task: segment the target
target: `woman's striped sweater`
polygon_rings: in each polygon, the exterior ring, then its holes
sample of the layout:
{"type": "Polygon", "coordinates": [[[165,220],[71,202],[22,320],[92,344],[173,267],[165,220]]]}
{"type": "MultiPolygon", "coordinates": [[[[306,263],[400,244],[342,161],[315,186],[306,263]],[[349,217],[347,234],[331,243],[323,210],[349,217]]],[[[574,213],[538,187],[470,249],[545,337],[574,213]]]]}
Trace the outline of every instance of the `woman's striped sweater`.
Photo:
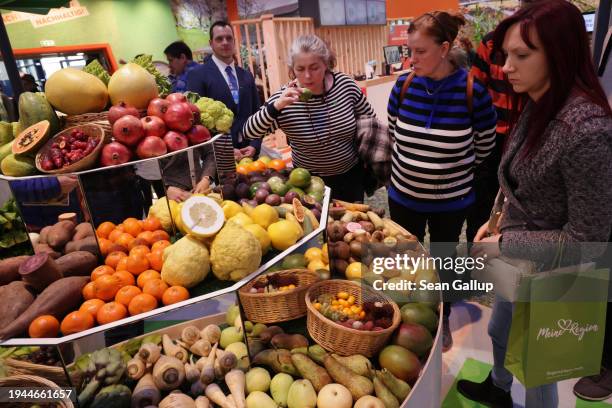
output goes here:
{"type": "Polygon", "coordinates": [[[476,167],[492,150],[495,144],[496,114],[487,89],[475,78],[473,88],[473,110],[470,115],[467,102],[467,71],[460,69],[443,79],[436,82],[430,78],[415,76],[400,104],[400,92],[408,74],[399,77],[391,93],[388,106],[389,130],[394,136],[391,185],[389,189],[390,198],[412,210],[422,212],[444,212],[461,210],[471,205],[476,200],[472,187],[476,167]]]}

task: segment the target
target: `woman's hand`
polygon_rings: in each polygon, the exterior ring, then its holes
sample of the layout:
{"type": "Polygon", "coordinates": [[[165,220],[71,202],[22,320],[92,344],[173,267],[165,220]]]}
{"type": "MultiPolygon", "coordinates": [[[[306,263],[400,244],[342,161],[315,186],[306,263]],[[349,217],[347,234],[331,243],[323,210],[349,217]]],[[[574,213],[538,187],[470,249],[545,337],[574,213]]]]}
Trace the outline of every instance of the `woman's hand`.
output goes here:
{"type": "Polygon", "coordinates": [[[187,200],[192,194],[189,192],[181,189],[177,187],[172,186],[167,188],[167,198],[175,201],[180,202],[187,200]]]}
{"type": "Polygon", "coordinates": [[[194,193],[199,194],[207,194],[211,192],[212,190],[210,187],[210,179],[208,176],[204,176],[196,186],[194,190],[194,193]]]}
{"type": "Polygon", "coordinates": [[[480,242],[483,238],[487,237],[488,233],[488,226],[489,222],[487,221],[478,229],[477,233],[474,238],[474,242],[480,242]]]}
{"type": "Polygon", "coordinates": [[[302,88],[296,87],[297,81],[295,80],[289,83],[289,84],[282,93],[280,97],[274,103],[274,107],[279,111],[292,104],[298,101],[300,96],[302,92],[302,88]]]}
{"type": "MultiPolygon", "coordinates": [[[[501,237],[501,234],[495,234],[481,239],[474,243],[470,251],[470,255],[475,258],[481,257],[487,259],[495,258],[501,256],[499,241],[501,237]]],[[[480,229],[479,232],[480,235],[480,229]]]]}
{"type": "Polygon", "coordinates": [[[61,195],[66,195],[68,194],[78,186],[78,182],[77,177],[72,175],[66,176],[61,175],[63,176],[58,176],[57,179],[59,183],[61,192],[61,195]]]}

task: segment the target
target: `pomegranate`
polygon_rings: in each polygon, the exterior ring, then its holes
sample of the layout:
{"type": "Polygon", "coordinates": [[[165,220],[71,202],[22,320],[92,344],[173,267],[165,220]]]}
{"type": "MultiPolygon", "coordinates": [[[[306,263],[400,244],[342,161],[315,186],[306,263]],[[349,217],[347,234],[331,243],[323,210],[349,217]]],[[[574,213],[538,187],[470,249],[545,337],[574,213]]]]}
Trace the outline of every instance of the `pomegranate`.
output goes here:
{"type": "Polygon", "coordinates": [[[190,144],[195,145],[206,141],[211,139],[211,135],[208,129],[202,125],[194,125],[186,134],[187,138],[188,137],[190,144]]]}
{"type": "Polygon", "coordinates": [[[152,136],[163,137],[167,131],[166,126],[164,122],[160,117],[154,116],[147,116],[143,118],[142,117],[141,122],[144,128],[145,136],[152,136]]]}
{"type": "Polygon", "coordinates": [[[191,128],[193,123],[193,115],[191,110],[187,103],[172,103],[168,108],[163,118],[168,128],[181,132],[185,132],[191,128]]]}
{"type": "Polygon", "coordinates": [[[126,115],[117,120],[114,124],[112,133],[116,140],[129,146],[136,145],[144,136],[144,129],[140,119],[131,115],[126,115]]]}
{"type": "Polygon", "coordinates": [[[167,96],[166,99],[169,103],[176,103],[187,102],[186,96],[181,93],[175,92],[177,93],[172,93],[167,96]]]}
{"type": "Polygon", "coordinates": [[[109,166],[121,164],[128,162],[131,159],[132,155],[131,151],[124,145],[118,142],[114,141],[102,147],[100,159],[100,164],[103,166],[109,166]]]}
{"type": "Polygon", "coordinates": [[[150,101],[147,110],[147,116],[156,116],[163,119],[165,113],[170,103],[162,98],[155,98],[150,101]]]}
{"type": "Polygon", "coordinates": [[[140,142],[136,150],[136,154],[139,158],[143,159],[160,156],[167,153],[167,147],[164,141],[161,137],[151,136],[147,136],[140,142]]]}
{"type": "Polygon", "coordinates": [[[122,102],[117,105],[113,106],[109,109],[108,116],[109,123],[112,125],[120,118],[127,115],[131,115],[139,118],[139,111],[135,107],[128,105],[122,102]]]}
{"type": "Polygon", "coordinates": [[[200,124],[201,122],[201,113],[199,109],[196,105],[191,103],[187,103],[189,106],[192,112],[193,116],[193,124],[200,124]]]}
{"type": "Polygon", "coordinates": [[[169,131],[163,138],[163,142],[164,141],[169,151],[173,152],[174,151],[180,150],[188,147],[188,139],[184,134],[173,131],[169,131]]]}

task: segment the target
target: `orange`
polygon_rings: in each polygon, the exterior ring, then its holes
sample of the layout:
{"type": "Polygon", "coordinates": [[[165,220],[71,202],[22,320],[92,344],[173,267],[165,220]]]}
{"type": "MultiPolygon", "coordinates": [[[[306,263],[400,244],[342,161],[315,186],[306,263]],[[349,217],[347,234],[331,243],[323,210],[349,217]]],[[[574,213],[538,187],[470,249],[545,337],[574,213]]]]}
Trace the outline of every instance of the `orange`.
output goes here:
{"type": "Polygon", "coordinates": [[[279,171],[283,170],[286,166],[285,162],[283,160],[279,159],[274,159],[270,161],[267,166],[268,168],[273,169],[279,171]]]}
{"type": "Polygon", "coordinates": [[[129,255],[127,263],[127,271],[137,275],[143,272],[149,268],[149,262],[146,257],[147,256],[140,254],[137,253],[129,255]]]}
{"type": "Polygon", "coordinates": [[[116,229],[123,233],[124,231],[125,233],[125,229],[123,224],[118,224],[116,227],[116,229]]]}
{"type": "Polygon", "coordinates": [[[260,161],[255,161],[251,163],[246,166],[248,167],[250,172],[262,172],[266,170],[266,164],[260,161]]]}
{"type": "Polygon", "coordinates": [[[107,301],[112,300],[117,292],[121,287],[121,281],[119,277],[114,274],[112,275],[104,275],[98,278],[94,283],[94,289],[95,297],[102,300],[107,301]]]}
{"type": "Polygon", "coordinates": [[[106,221],[100,224],[96,230],[96,234],[101,238],[108,238],[110,233],[114,230],[116,226],[111,222],[106,221]]]}
{"type": "Polygon", "coordinates": [[[80,311],[84,311],[89,313],[95,318],[98,311],[105,303],[103,300],[99,299],[91,299],[84,302],[79,309],[80,311]]]}
{"type": "Polygon", "coordinates": [[[145,239],[136,237],[131,243],[128,249],[131,251],[134,247],[139,246],[145,246],[148,250],[149,245],[150,245],[148,241],[145,239]]]}
{"type": "Polygon", "coordinates": [[[163,250],[156,250],[146,255],[150,268],[157,271],[161,271],[163,264],[163,250]]]}
{"type": "Polygon", "coordinates": [[[138,287],[131,285],[122,287],[115,296],[115,302],[122,304],[127,307],[132,299],[137,295],[141,294],[143,292],[138,287]]]}
{"type": "Polygon", "coordinates": [[[153,232],[151,231],[144,231],[139,234],[138,233],[137,239],[142,239],[147,242],[147,245],[151,245],[153,242],[152,240],[153,236],[153,232]]]}
{"type": "Polygon", "coordinates": [[[247,175],[249,172],[250,171],[248,165],[237,165],[236,167],[236,171],[237,173],[247,175]]]}
{"type": "Polygon", "coordinates": [[[136,254],[145,255],[149,253],[150,251],[149,247],[145,245],[139,245],[132,247],[130,250],[129,255],[136,254]]]}
{"type": "Polygon", "coordinates": [[[142,228],[139,222],[140,221],[135,218],[127,218],[123,223],[124,228],[125,232],[130,234],[131,236],[136,237],[142,230],[142,228]]]}
{"type": "Polygon", "coordinates": [[[163,294],[168,287],[168,286],[163,280],[159,279],[152,279],[147,281],[142,289],[142,292],[152,295],[159,301],[161,301],[163,294]]]}
{"type": "Polygon", "coordinates": [[[168,305],[180,302],[189,299],[189,293],[187,289],[181,286],[172,286],[165,290],[162,296],[162,301],[164,305],[168,305]]]}
{"type": "Polygon", "coordinates": [[[158,241],[163,240],[169,241],[170,239],[169,235],[163,230],[157,230],[153,232],[152,239],[153,243],[158,241]]]}
{"type": "Polygon", "coordinates": [[[108,235],[108,239],[112,242],[114,243],[123,233],[122,231],[116,228],[108,235]]]}
{"type": "Polygon", "coordinates": [[[84,311],[74,311],[68,314],[62,321],[60,327],[61,331],[63,335],[67,335],[83,331],[92,328],[94,325],[94,320],[93,316],[89,313],[84,311]]]}
{"type": "Polygon", "coordinates": [[[104,256],[108,255],[109,252],[110,254],[110,248],[113,244],[113,242],[108,239],[104,238],[98,238],[98,241],[101,254],[104,256]]]}
{"type": "Polygon", "coordinates": [[[98,278],[103,275],[110,275],[114,273],[115,273],[115,269],[114,269],[110,266],[106,265],[102,265],[97,267],[92,271],[91,276],[91,281],[95,281],[98,278]]]}
{"type": "Polygon", "coordinates": [[[109,253],[115,252],[119,252],[123,253],[127,255],[128,251],[129,250],[125,247],[121,245],[114,243],[112,243],[109,249],[109,253]]]}
{"type": "Polygon", "coordinates": [[[116,302],[109,302],[102,306],[99,310],[96,316],[97,322],[101,325],[116,321],[125,318],[127,315],[127,308],[123,304],[116,302]]]}
{"type": "Polygon", "coordinates": [[[30,324],[28,330],[29,336],[33,338],[42,338],[57,337],[60,329],[60,324],[58,320],[54,316],[50,315],[42,315],[33,320],[30,324]]]}
{"type": "Polygon", "coordinates": [[[112,274],[117,277],[118,277],[121,282],[121,287],[131,285],[135,285],[136,281],[135,277],[131,273],[126,270],[120,270],[112,274]]]}
{"type": "Polygon", "coordinates": [[[131,243],[136,239],[130,234],[128,233],[122,233],[119,237],[115,242],[117,244],[122,246],[126,248],[130,248],[131,243]]]}
{"type": "Polygon", "coordinates": [[[130,315],[135,315],[149,311],[155,309],[157,306],[157,301],[155,297],[149,294],[143,293],[135,296],[130,302],[128,308],[130,315]]]}
{"type": "Polygon", "coordinates": [[[161,229],[162,227],[161,223],[159,219],[153,216],[150,216],[144,220],[143,223],[143,230],[148,231],[153,231],[161,229]]]}
{"type": "Polygon", "coordinates": [[[88,283],[87,283],[82,290],[82,294],[84,299],[86,300],[95,299],[96,295],[95,297],[94,282],[92,281],[88,283]]]}
{"type": "Polygon", "coordinates": [[[121,259],[117,265],[116,270],[117,271],[127,271],[127,264],[128,258],[127,256],[123,258],[121,258],[121,259]]]}
{"type": "Polygon", "coordinates": [[[118,264],[121,259],[126,257],[128,256],[124,253],[119,251],[116,251],[112,252],[108,255],[107,256],[105,260],[105,264],[115,269],[117,269],[118,264]]]}
{"type": "Polygon", "coordinates": [[[167,240],[159,240],[155,242],[154,242],[152,246],[151,247],[151,252],[158,250],[162,250],[171,245],[171,243],[167,240]]]}
{"type": "Polygon", "coordinates": [[[138,275],[137,282],[138,287],[143,288],[146,282],[147,282],[154,279],[161,279],[161,275],[158,271],[149,269],[138,275]]]}

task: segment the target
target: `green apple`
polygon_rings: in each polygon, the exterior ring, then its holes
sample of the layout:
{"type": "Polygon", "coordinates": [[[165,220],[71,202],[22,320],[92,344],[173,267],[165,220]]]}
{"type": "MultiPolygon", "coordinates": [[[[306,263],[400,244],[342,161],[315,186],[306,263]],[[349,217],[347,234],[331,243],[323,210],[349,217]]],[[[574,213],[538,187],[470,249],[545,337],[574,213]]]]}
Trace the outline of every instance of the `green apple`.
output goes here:
{"type": "Polygon", "coordinates": [[[235,327],[228,327],[223,329],[221,333],[219,344],[222,349],[226,349],[229,346],[234,343],[241,342],[244,340],[243,334],[235,327]]]}

